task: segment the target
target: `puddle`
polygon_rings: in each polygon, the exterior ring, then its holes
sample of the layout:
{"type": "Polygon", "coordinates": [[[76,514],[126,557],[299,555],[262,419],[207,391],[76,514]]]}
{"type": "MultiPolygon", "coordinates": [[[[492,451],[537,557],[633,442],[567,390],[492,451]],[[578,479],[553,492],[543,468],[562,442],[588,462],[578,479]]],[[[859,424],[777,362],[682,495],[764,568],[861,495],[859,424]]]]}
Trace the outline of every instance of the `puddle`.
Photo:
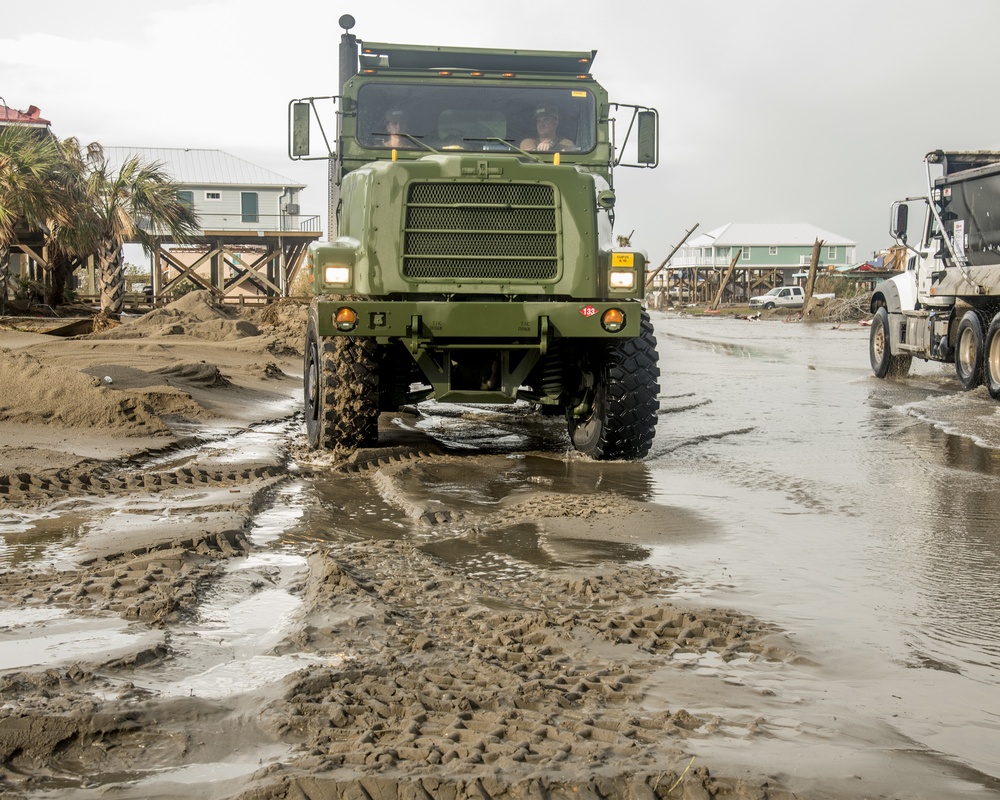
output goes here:
{"type": "Polygon", "coordinates": [[[92,660],[103,662],[151,647],[162,642],[163,634],[130,624],[118,617],[87,617],[74,612],[58,609],[0,609],[0,670],[7,671],[18,669],[45,668],[92,660]]]}
{"type": "Polygon", "coordinates": [[[301,607],[301,599],[288,591],[287,583],[305,567],[305,558],[299,555],[269,552],[230,560],[224,575],[214,582],[197,608],[195,620],[171,627],[170,643],[175,656],[162,667],[143,674],[135,681],[145,688],[167,697],[187,696],[216,699],[249,692],[276,681],[310,663],[330,663],[330,659],[319,659],[306,655],[279,655],[275,652],[292,629],[294,613],[301,607]]]}
{"type": "Polygon", "coordinates": [[[423,416],[413,425],[416,429],[430,435],[454,449],[474,451],[478,454],[503,453],[519,453],[527,451],[570,451],[565,419],[561,417],[548,417],[535,413],[527,403],[519,402],[509,405],[474,405],[464,406],[430,401],[417,406],[423,416]]]}

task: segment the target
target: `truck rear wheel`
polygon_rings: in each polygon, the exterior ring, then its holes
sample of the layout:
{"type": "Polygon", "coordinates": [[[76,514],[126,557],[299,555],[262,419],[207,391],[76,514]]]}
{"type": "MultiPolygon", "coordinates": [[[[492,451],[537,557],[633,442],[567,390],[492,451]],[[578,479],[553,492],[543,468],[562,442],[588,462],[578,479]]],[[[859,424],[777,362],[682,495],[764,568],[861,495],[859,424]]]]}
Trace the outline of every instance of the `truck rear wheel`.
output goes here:
{"type": "Polygon", "coordinates": [[[963,390],[969,391],[980,385],[983,378],[983,369],[985,345],[985,339],[982,322],[977,312],[971,310],[966,312],[959,324],[956,336],[955,363],[957,376],[963,390]]]}
{"type": "Polygon", "coordinates": [[[877,309],[871,326],[869,347],[871,367],[874,375],[879,378],[893,377],[904,377],[909,371],[913,357],[909,355],[891,355],[889,328],[889,315],[884,305],[877,309]]]}
{"type": "Polygon", "coordinates": [[[648,453],[654,436],[658,410],[658,360],[652,326],[647,313],[642,310],[641,333],[638,338],[618,341],[590,357],[590,366],[584,368],[584,379],[593,384],[589,393],[590,414],[583,418],[568,417],[569,436],[576,450],[597,460],[638,460],[648,453]]]}
{"type": "Polygon", "coordinates": [[[376,344],[373,339],[346,337],[320,337],[314,315],[310,315],[306,338],[304,361],[304,389],[306,428],[310,446],[315,449],[352,449],[377,443],[379,407],[378,372],[376,344]]]}
{"type": "Polygon", "coordinates": [[[991,397],[1000,401],[1000,312],[992,320],[987,331],[985,343],[984,380],[991,397]]]}

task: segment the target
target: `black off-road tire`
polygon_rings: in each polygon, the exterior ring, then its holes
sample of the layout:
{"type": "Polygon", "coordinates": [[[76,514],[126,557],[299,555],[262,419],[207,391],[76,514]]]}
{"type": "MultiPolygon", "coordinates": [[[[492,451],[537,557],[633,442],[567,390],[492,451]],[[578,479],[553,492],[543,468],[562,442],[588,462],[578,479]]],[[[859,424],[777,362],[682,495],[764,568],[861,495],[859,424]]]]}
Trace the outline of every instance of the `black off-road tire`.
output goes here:
{"type": "Polygon", "coordinates": [[[648,454],[654,436],[659,407],[658,362],[656,341],[648,314],[643,310],[640,337],[613,342],[592,355],[582,371],[594,382],[590,396],[590,414],[581,420],[568,416],[569,435],[575,450],[597,460],[638,460],[648,454]]]}
{"type": "Polygon", "coordinates": [[[887,309],[883,304],[876,311],[871,326],[869,346],[871,367],[874,375],[879,378],[892,378],[905,377],[911,367],[912,355],[892,355],[890,347],[889,316],[887,309]]]}
{"type": "Polygon", "coordinates": [[[379,396],[376,340],[365,338],[341,337],[319,337],[315,317],[311,313],[307,328],[304,359],[304,389],[306,428],[310,446],[315,449],[352,451],[360,447],[376,444],[378,439],[379,396]]]}
{"type": "Polygon", "coordinates": [[[969,391],[979,386],[982,382],[983,378],[985,354],[985,338],[984,327],[979,314],[974,309],[966,312],[959,324],[956,335],[955,344],[955,358],[956,374],[963,390],[969,391]]]}
{"type": "Polygon", "coordinates": [[[983,378],[991,397],[1000,401],[1000,312],[994,316],[989,325],[985,339],[983,378]]]}

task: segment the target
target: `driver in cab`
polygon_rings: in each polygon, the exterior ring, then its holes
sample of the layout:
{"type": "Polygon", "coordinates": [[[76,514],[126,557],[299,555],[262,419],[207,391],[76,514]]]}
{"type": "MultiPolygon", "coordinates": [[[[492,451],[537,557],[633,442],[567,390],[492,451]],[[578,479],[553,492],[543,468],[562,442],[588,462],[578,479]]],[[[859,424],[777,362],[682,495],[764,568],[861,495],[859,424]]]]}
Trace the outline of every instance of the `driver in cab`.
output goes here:
{"type": "Polygon", "coordinates": [[[559,138],[557,131],[559,123],[559,110],[552,106],[538,108],[534,115],[537,133],[536,138],[526,138],[521,142],[520,149],[528,151],[551,152],[576,149],[574,142],[566,138],[559,138]]]}
{"type": "Polygon", "coordinates": [[[384,138],[383,146],[398,149],[415,147],[414,142],[405,134],[408,120],[405,112],[397,109],[390,109],[385,113],[384,123],[387,134],[384,138]]]}

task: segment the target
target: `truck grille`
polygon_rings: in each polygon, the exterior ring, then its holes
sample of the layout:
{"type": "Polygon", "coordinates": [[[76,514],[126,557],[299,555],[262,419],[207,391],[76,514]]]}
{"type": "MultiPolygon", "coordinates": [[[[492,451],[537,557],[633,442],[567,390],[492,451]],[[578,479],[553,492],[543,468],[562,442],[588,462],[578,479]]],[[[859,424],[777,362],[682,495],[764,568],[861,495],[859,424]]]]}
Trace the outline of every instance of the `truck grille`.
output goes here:
{"type": "Polygon", "coordinates": [[[403,276],[416,279],[472,279],[532,282],[554,280],[558,275],[559,237],[554,188],[548,185],[509,183],[490,183],[431,182],[412,184],[409,189],[404,237],[403,276]]]}

